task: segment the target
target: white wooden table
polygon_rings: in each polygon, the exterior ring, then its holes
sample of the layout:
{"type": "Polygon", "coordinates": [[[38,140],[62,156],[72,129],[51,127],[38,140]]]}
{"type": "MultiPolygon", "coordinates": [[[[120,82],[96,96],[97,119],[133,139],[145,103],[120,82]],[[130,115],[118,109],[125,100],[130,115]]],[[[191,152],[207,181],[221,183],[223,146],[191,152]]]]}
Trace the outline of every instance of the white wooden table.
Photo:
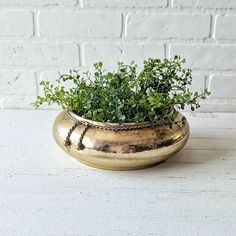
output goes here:
{"type": "Polygon", "coordinates": [[[125,236],[168,235],[179,236],[186,235],[223,236],[236,235],[236,114],[207,114],[187,115],[191,126],[191,138],[183,150],[166,162],[155,167],[139,171],[121,172],[114,172],[98,170],[87,167],[75,161],[61,151],[54,142],[51,133],[52,123],[58,111],[0,111],[0,236],[6,236],[16,235],[23,236],[49,236],[85,236],[89,235],[96,236],[125,236]]]}

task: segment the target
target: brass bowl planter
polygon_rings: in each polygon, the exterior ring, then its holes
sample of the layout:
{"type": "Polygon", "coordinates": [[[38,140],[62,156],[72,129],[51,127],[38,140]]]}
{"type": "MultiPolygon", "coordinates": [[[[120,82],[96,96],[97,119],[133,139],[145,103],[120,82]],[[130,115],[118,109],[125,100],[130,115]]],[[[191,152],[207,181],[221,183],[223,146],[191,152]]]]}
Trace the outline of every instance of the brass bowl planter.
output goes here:
{"type": "MultiPolygon", "coordinates": [[[[54,123],[53,128],[53,134],[57,143],[66,153],[83,163],[90,166],[102,169],[117,170],[131,170],[149,167],[166,160],[181,149],[187,142],[189,135],[189,126],[187,120],[182,123],[175,125],[171,128],[167,126],[151,126],[147,123],[134,124],[130,123],[121,124],[109,123],[95,122],[82,118],[71,112],[64,111],[59,114],[54,123]]],[[[176,115],[176,119],[181,120],[182,114],[178,112],[176,115]]]]}

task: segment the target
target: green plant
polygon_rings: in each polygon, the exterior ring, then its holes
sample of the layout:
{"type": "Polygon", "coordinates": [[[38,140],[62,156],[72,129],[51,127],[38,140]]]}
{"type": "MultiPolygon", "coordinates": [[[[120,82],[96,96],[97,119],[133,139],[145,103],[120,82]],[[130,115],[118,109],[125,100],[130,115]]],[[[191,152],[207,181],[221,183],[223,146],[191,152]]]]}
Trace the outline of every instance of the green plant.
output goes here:
{"type": "Polygon", "coordinates": [[[199,102],[200,99],[205,99],[209,93],[206,89],[200,93],[190,91],[189,87],[192,81],[191,69],[181,68],[186,59],[181,59],[180,56],[175,56],[172,60],[165,59],[163,60],[150,58],[144,61],[144,66],[140,73],[137,72],[137,65],[132,62],[129,66],[119,61],[117,70],[114,72],[106,72],[103,68],[102,62],[94,63],[94,75],[88,72],[84,73],[77,71],[70,71],[70,74],[61,75],[56,81],[56,85],[43,80],[40,84],[43,88],[44,96],[38,96],[34,105],[37,108],[44,103],[50,104],[55,103],[63,108],[74,112],[83,117],[94,121],[123,123],[124,122],[142,122],[146,121],[153,122],[158,122],[162,124],[172,125],[174,121],[174,114],[170,114],[177,109],[184,109],[186,105],[191,107],[191,111],[200,107],[199,102]],[[67,81],[72,81],[74,85],[67,90],[64,85],[67,81]]]}

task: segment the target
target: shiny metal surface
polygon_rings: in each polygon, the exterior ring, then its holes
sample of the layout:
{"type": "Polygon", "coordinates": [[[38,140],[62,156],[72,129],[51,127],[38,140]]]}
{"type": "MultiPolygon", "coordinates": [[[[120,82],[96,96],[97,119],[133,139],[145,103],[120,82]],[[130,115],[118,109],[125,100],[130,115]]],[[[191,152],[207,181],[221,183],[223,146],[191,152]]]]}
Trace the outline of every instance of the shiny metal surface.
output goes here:
{"type": "MultiPolygon", "coordinates": [[[[133,130],[128,130],[116,131],[101,129],[94,127],[90,127],[84,134],[82,141],[84,148],[83,150],[77,150],[78,142],[84,129],[83,124],[76,127],[71,134],[70,138],[71,146],[65,147],[64,143],[69,131],[76,121],[84,121],[84,119],[71,112],[70,112],[68,116],[66,111],[64,111],[59,114],[54,123],[53,128],[53,134],[56,142],[66,153],[83,163],[90,166],[103,169],[116,170],[130,170],[139,169],[151,166],[166,160],[181,149],[187,142],[189,135],[189,126],[187,120],[182,124],[178,126],[174,125],[172,129],[166,126],[159,126],[133,130]]],[[[92,122],[97,125],[105,127],[107,126],[118,127],[120,124],[113,124],[97,122],[92,122]]],[[[176,119],[182,119],[182,114],[178,112],[176,119]]],[[[134,124],[123,124],[127,126],[134,124]]]]}

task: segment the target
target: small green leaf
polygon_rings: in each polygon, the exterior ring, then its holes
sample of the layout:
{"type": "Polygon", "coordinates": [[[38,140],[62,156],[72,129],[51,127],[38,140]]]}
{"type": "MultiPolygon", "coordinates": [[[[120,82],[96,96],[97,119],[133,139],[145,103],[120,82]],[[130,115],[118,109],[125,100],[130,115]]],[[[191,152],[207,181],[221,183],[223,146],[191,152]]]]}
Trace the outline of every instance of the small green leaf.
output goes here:
{"type": "Polygon", "coordinates": [[[32,104],[38,109],[42,104],[56,104],[60,106],[64,109],[72,110],[79,115],[89,119],[104,122],[135,122],[133,123],[148,121],[170,126],[176,123],[175,117],[168,114],[175,109],[183,109],[187,106],[194,110],[200,107],[199,101],[206,98],[211,93],[206,89],[202,92],[193,92],[189,89],[192,82],[191,70],[183,67],[184,59],[177,55],[172,59],[149,58],[143,62],[143,69],[137,70],[137,65],[133,62],[127,65],[122,62],[117,62],[117,69],[113,72],[107,72],[102,69],[104,63],[100,62],[94,63],[94,71],[93,75],[89,72],[82,72],[74,70],[70,70],[69,74],[59,75],[59,79],[55,80],[55,84],[48,81],[41,81],[40,84],[44,95],[36,97],[36,101],[32,104]],[[67,86],[72,83],[71,87],[67,86]]]}

